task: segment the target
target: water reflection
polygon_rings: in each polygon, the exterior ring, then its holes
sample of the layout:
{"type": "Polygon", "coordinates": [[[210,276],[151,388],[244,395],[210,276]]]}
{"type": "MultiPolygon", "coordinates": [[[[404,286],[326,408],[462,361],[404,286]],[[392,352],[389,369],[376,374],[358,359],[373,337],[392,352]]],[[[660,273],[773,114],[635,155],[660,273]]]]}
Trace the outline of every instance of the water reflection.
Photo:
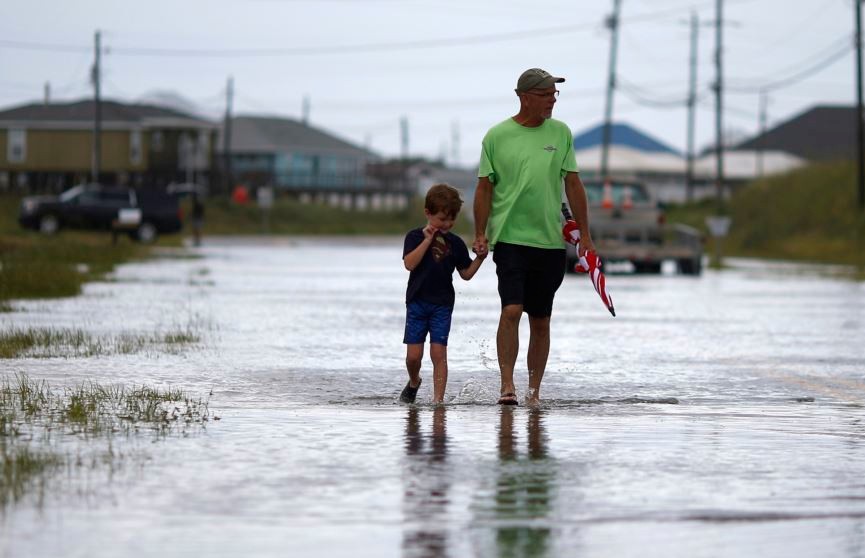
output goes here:
{"type": "Polygon", "coordinates": [[[514,424],[514,413],[513,409],[502,407],[500,414],[498,443],[499,465],[499,474],[496,485],[495,502],[495,516],[497,520],[496,545],[498,557],[520,556],[541,557],[550,555],[550,534],[549,519],[551,515],[551,503],[555,472],[552,461],[548,457],[544,410],[529,410],[526,429],[527,447],[527,457],[520,458],[514,424]]]}
{"type": "Polygon", "coordinates": [[[422,430],[419,409],[413,405],[408,407],[405,428],[405,450],[407,462],[404,472],[403,512],[404,518],[403,540],[402,544],[403,556],[428,558],[448,556],[447,510],[449,503],[450,473],[447,461],[448,445],[446,426],[446,408],[438,405],[433,411],[431,433],[426,436],[422,430]]]}

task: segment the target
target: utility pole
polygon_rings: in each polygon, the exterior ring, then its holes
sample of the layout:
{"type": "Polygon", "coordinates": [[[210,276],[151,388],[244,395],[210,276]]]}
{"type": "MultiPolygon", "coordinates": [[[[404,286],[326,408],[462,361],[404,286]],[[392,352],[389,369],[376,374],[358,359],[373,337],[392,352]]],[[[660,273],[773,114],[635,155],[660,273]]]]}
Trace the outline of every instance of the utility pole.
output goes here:
{"type": "Polygon", "coordinates": [[[724,215],[724,203],[723,199],[724,187],[724,166],[723,161],[724,149],[722,128],[723,122],[722,116],[723,112],[723,44],[722,39],[723,19],[722,6],[723,0],[716,0],[716,50],[715,54],[716,72],[717,77],[714,86],[716,97],[716,159],[717,165],[716,188],[716,214],[705,219],[714,242],[714,258],[713,265],[718,268],[722,268],[722,239],[727,235],[731,221],[730,217],[724,215]]]}
{"type": "Polygon", "coordinates": [[[861,5],[861,0],[855,0],[856,33],[856,56],[857,78],[857,151],[858,171],[857,175],[858,189],[858,201],[860,210],[865,212],[865,161],[863,151],[865,148],[865,130],[863,130],[863,95],[862,87],[863,81],[862,46],[861,5]]]}
{"type": "Polygon", "coordinates": [[[719,214],[723,211],[724,170],[723,157],[724,153],[723,136],[723,57],[723,43],[722,39],[723,21],[723,0],[716,0],[716,50],[715,54],[716,74],[716,81],[714,85],[716,96],[716,155],[717,171],[716,182],[717,210],[719,214]]]}
{"type": "Polygon", "coordinates": [[[309,95],[304,95],[302,103],[302,121],[303,125],[308,126],[309,122],[310,112],[311,109],[310,104],[310,100],[309,95]]]}
{"type": "Polygon", "coordinates": [[[93,133],[92,156],[92,181],[98,184],[101,168],[101,101],[100,92],[101,70],[101,33],[97,30],[95,33],[95,60],[93,65],[91,78],[94,86],[94,120],[93,133]]]}
{"type": "Polygon", "coordinates": [[[409,124],[407,116],[403,116],[400,120],[401,153],[400,164],[400,179],[402,190],[407,200],[411,199],[412,195],[409,191],[408,171],[409,137],[409,124]]]}
{"type": "Polygon", "coordinates": [[[409,149],[409,123],[407,117],[403,116],[400,120],[400,127],[401,149],[401,157],[404,162],[408,159],[409,149]]]}
{"type": "Polygon", "coordinates": [[[690,37],[690,58],[689,63],[690,67],[689,76],[690,74],[688,101],[687,159],[686,176],[686,201],[690,203],[693,199],[694,180],[695,138],[696,99],[697,79],[697,64],[698,36],[699,20],[696,12],[692,12],[690,23],[691,28],[690,37]]]}
{"type": "Polygon", "coordinates": [[[226,110],[224,120],[223,149],[224,183],[226,193],[230,195],[232,181],[233,183],[232,170],[231,141],[232,129],[232,109],[234,90],[234,86],[233,77],[229,76],[227,83],[226,96],[226,110]]]}
{"type": "Polygon", "coordinates": [[[764,171],[763,150],[762,145],[763,137],[766,132],[767,122],[768,98],[768,94],[766,90],[761,90],[759,98],[759,134],[756,149],[756,161],[757,165],[756,172],[758,177],[763,177],[764,171]]]}
{"type": "Polygon", "coordinates": [[[452,121],[451,136],[451,165],[455,167],[459,165],[460,141],[460,135],[459,124],[457,120],[452,121]]]}
{"type": "Polygon", "coordinates": [[[609,180],[609,149],[611,141],[611,133],[614,91],[616,86],[616,66],[619,20],[621,0],[614,0],[613,14],[607,18],[606,25],[611,31],[611,36],[605,114],[602,136],[601,172],[601,178],[605,181],[609,180]]]}
{"type": "Polygon", "coordinates": [[[50,82],[46,81],[44,85],[44,104],[48,106],[51,102],[51,89],[50,82]]]}

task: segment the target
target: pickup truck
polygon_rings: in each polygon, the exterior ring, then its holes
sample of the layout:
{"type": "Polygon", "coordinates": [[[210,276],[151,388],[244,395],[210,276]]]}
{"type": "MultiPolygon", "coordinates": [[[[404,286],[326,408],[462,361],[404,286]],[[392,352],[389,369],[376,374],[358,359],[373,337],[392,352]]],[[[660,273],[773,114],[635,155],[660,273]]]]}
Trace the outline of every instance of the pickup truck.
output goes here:
{"type": "MultiPolygon", "coordinates": [[[[699,275],[702,270],[702,239],[698,230],[685,225],[667,223],[663,212],[652,198],[644,184],[634,181],[584,181],[589,207],[589,218],[592,237],[599,256],[605,262],[630,262],[635,273],[660,273],[663,261],[668,260],[675,261],[678,273],[688,275],[699,275]]],[[[568,245],[568,270],[572,269],[577,257],[573,246],[568,245]]]]}
{"type": "Polygon", "coordinates": [[[105,230],[128,233],[131,238],[143,243],[153,243],[160,234],[179,232],[182,228],[182,213],[176,197],[154,190],[87,184],[76,186],[57,196],[33,196],[22,199],[19,212],[19,223],[22,227],[39,231],[45,234],[53,234],[64,228],[76,229],[105,230]]]}

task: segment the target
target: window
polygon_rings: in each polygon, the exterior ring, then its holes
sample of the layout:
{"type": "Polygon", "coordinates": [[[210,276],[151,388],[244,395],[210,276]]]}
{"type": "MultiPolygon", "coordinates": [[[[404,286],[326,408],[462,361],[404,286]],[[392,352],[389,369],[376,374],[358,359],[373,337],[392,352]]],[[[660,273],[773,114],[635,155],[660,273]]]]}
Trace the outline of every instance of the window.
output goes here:
{"type": "Polygon", "coordinates": [[[163,141],[163,135],[161,131],[155,131],[151,133],[151,147],[152,151],[157,152],[161,151],[163,148],[164,139],[163,141]]]}
{"type": "Polygon", "coordinates": [[[10,129],[8,133],[7,156],[8,161],[12,163],[20,163],[26,161],[26,130],[20,129],[10,129]]]}
{"type": "Polygon", "coordinates": [[[121,208],[130,206],[130,199],[128,191],[124,190],[115,191],[107,190],[98,192],[99,204],[104,206],[121,208]]]}
{"type": "Polygon", "coordinates": [[[198,139],[196,147],[196,165],[199,170],[205,170],[209,167],[210,142],[210,135],[208,131],[200,130],[198,134],[198,139]]]}
{"type": "Polygon", "coordinates": [[[130,159],[130,163],[133,165],[140,165],[142,161],[142,140],[141,131],[137,130],[130,131],[129,139],[130,143],[129,147],[130,159]]]}

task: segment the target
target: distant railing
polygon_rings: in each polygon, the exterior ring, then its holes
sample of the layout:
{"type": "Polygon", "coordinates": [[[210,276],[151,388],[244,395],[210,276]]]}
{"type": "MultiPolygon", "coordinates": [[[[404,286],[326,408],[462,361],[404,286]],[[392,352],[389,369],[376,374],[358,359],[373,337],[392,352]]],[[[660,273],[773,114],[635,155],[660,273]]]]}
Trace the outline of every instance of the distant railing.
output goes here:
{"type": "Polygon", "coordinates": [[[364,189],[370,182],[370,178],[362,174],[352,173],[321,173],[279,172],[273,174],[273,183],[278,187],[284,189],[302,189],[306,190],[313,188],[336,190],[343,190],[351,188],[364,189]]]}

